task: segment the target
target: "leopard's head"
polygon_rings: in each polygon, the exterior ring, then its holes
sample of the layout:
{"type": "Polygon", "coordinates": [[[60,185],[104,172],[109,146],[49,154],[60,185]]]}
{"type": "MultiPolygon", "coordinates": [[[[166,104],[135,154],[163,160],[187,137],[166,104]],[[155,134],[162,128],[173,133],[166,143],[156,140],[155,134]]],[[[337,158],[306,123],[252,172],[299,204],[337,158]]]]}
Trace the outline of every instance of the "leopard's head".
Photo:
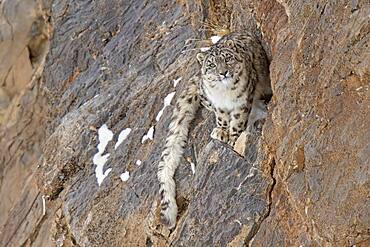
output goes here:
{"type": "Polygon", "coordinates": [[[227,40],[224,42],[218,43],[205,52],[201,52],[197,54],[197,58],[201,66],[201,70],[202,78],[208,81],[218,82],[226,85],[232,82],[237,78],[244,67],[244,60],[242,56],[235,51],[234,46],[234,42],[231,40],[227,40]]]}

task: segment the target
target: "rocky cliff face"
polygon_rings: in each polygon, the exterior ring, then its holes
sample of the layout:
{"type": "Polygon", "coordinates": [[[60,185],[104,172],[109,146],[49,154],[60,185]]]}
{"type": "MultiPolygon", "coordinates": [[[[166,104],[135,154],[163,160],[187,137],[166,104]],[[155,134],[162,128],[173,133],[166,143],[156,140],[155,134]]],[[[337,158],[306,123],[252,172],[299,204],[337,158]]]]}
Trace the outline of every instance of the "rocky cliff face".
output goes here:
{"type": "Polygon", "coordinates": [[[51,1],[8,1],[1,2],[2,12],[1,72],[0,186],[0,246],[246,246],[368,246],[370,242],[369,222],[370,110],[369,76],[370,6],[366,1],[215,1],[51,1]],[[172,233],[158,223],[156,167],[166,134],[173,103],[165,108],[160,118],[158,114],[172,95],[178,95],[198,68],[194,57],[199,48],[211,45],[208,37],[246,28],[260,34],[271,61],[270,70],[274,95],[268,107],[268,116],[262,128],[248,133],[242,142],[243,156],[208,137],[215,123],[212,114],[201,110],[194,122],[183,162],[176,175],[180,211],[178,225],[172,233]]]}
{"type": "Polygon", "coordinates": [[[51,30],[48,21],[48,1],[24,0],[6,0],[0,2],[0,246],[17,246],[33,244],[37,246],[42,243],[47,244],[51,242],[46,234],[48,227],[44,222],[42,210],[42,195],[37,186],[35,177],[36,163],[42,153],[41,143],[45,136],[45,130],[40,124],[45,115],[45,105],[40,78],[44,65],[45,56],[48,49],[48,41],[51,30]]]}

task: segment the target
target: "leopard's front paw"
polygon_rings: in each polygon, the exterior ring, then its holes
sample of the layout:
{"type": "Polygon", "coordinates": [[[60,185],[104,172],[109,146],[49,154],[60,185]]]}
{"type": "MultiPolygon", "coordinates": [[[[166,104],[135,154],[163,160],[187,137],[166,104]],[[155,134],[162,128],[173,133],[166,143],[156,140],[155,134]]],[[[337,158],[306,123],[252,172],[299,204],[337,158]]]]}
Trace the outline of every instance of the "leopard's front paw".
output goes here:
{"type": "Polygon", "coordinates": [[[229,138],[228,142],[227,142],[230,146],[234,147],[235,144],[238,137],[233,137],[229,138]]]}
{"type": "Polygon", "coordinates": [[[223,129],[217,127],[215,128],[214,128],[211,134],[211,138],[218,140],[225,143],[228,143],[229,139],[229,135],[227,131],[223,129]]]}

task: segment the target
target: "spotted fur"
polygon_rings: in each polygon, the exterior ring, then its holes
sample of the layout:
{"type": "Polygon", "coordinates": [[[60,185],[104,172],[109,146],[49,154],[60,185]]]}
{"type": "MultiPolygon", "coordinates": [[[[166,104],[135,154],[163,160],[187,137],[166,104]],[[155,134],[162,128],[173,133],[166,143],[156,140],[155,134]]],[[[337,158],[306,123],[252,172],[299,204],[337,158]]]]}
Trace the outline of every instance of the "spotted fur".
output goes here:
{"type": "Polygon", "coordinates": [[[196,54],[201,67],[200,74],[190,80],[188,87],[177,100],[176,107],[173,113],[173,118],[169,127],[169,132],[159,165],[158,178],[160,183],[161,211],[161,222],[169,228],[174,228],[176,224],[177,211],[175,182],[173,177],[184,151],[188,135],[189,125],[200,105],[215,113],[217,127],[211,132],[211,137],[233,146],[241,133],[246,128],[252,104],[267,95],[271,95],[271,91],[267,58],[260,42],[252,33],[232,33],[223,37],[207,51],[196,54]]]}

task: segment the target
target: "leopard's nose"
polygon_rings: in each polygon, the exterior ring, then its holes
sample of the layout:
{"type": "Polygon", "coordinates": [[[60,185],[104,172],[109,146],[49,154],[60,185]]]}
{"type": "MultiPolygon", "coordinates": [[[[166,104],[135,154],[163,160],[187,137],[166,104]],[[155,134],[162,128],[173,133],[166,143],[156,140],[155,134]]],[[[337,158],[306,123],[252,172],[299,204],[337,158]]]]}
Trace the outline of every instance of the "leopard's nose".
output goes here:
{"type": "Polygon", "coordinates": [[[224,77],[226,77],[228,73],[228,70],[226,70],[222,72],[219,72],[220,75],[224,77]]]}

